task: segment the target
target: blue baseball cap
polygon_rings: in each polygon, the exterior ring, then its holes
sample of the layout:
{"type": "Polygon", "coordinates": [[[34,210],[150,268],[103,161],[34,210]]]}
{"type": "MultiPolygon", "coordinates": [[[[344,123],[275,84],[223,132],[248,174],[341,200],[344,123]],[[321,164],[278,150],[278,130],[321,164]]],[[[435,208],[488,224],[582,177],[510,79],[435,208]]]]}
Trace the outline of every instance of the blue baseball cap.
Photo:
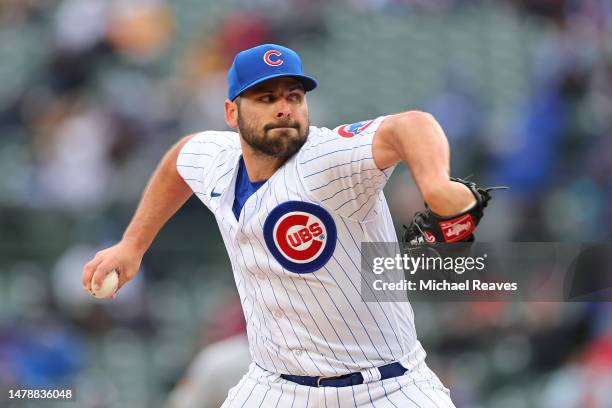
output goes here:
{"type": "Polygon", "coordinates": [[[318,85],[316,80],[310,76],[304,75],[301,60],[298,54],[294,51],[288,48],[274,44],[264,44],[240,52],[235,57],[231,67],[228,73],[228,98],[232,101],[243,92],[255,85],[272,78],[288,76],[299,80],[303,85],[306,92],[315,89],[318,85]]]}

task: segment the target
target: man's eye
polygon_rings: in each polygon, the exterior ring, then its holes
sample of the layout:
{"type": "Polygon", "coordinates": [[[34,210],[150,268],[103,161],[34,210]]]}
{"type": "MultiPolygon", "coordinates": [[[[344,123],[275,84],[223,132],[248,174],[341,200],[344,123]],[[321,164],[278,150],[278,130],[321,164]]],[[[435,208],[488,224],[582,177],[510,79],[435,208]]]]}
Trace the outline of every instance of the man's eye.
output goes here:
{"type": "Polygon", "coordinates": [[[300,94],[294,93],[296,94],[291,94],[289,95],[289,99],[294,102],[300,102],[302,100],[302,96],[300,94]]]}
{"type": "Polygon", "coordinates": [[[271,95],[266,95],[261,97],[260,96],[259,100],[266,103],[274,101],[271,95]]]}

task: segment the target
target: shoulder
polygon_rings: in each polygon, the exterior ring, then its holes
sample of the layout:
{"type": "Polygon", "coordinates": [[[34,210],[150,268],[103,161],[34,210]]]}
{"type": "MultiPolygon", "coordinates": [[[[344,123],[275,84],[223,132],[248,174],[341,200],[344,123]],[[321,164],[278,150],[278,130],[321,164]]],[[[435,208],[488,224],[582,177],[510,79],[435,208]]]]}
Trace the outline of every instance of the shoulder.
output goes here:
{"type": "Polygon", "coordinates": [[[177,167],[181,175],[185,178],[201,180],[204,175],[200,169],[204,169],[207,174],[212,174],[209,170],[222,170],[232,162],[234,158],[241,153],[239,136],[236,132],[222,131],[204,131],[186,137],[187,141],[180,149],[177,159],[177,167]]]}
{"type": "Polygon", "coordinates": [[[336,131],[329,128],[323,127],[310,126],[308,137],[304,145],[300,150],[300,154],[302,157],[307,156],[316,151],[324,150],[329,148],[333,149],[335,144],[334,141],[338,141],[341,139],[336,131]]]}
{"type": "Polygon", "coordinates": [[[340,156],[354,155],[353,149],[363,149],[364,153],[368,153],[371,147],[374,134],[386,117],[387,116],[381,116],[374,119],[367,120],[338,126],[333,129],[310,126],[310,133],[307,141],[301,150],[299,163],[303,164],[319,158],[327,157],[333,160],[337,158],[341,160],[346,159],[346,157],[340,159],[340,156]]]}
{"type": "Polygon", "coordinates": [[[317,144],[322,141],[327,140],[331,140],[338,135],[332,130],[326,127],[322,127],[310,126],[309,128],[309,132],[307,140],[304,146],[307,148],[317,144]]]}
{"type": "Polygon", "coordinates": [[[185,145],[181,151],[181,153],[188,153],[191,151],[207,151],[212,154],[217,153],[217,154],[224,150],[233,150],[240,149],[240,142],[238,133],[229,131],[204,131],[191,135],[190,140],[185,145]]]}
{"type": "Polygon", "coordinates": [[[304,147],[306,148],[320,145],[321,142],[331,142],[335,141],[340,144],[347,144],[354,143],[355,140],[360,140],[369,135],[373,135],[379,127],[388,116],[380,116],[373,119],[360,121],[358,122],[339,125],[332,129],[324,127],[319,127],[311,126],[309,136],[307,142],[304,147]]]}
{"type": "Polygon", "coordinates": [[[337,133],[330,129],[325,127],[320,127],[310,126],[307,140],[300,150],[297,156],[297,162],[301,165],[310,161],[321,154],[321,152],[331,151],[335,149],[336,143],[335,143],[339,138],[337,133]]]}

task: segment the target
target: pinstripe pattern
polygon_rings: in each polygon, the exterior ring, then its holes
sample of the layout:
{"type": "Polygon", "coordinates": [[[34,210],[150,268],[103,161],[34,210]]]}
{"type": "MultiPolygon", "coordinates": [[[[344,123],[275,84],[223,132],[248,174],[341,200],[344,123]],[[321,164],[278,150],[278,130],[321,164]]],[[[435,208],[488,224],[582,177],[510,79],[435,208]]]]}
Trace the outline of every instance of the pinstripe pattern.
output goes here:
{"type": "Polygon", "coordinates": [[[232,132],[201,132],[184,146],[177,159],[177,170],[199,198],[215,215],[229,256],[245,316],[251,356],[256,364],[236,387],[231,390],[224,406],[233,407],[276,406],[280,407],[409,406],[407,401],[414,400],[413,406],[432,407],[445,405],[444,398],[437,396],[442,386],[431,394],[432,379],[409,382],[405,379],[375,383],[341,389],[311,389],[277,378],[280,373],[333,376],[399,361],[411,371],[424,365],[425,353],[416,337],[412,309],[408,302],[362,302],[360,291],[360,243],[366,241],[396,242],[395,231],[382,190],[393,169],[379,170],[374,162],[371,149],[374,133],[384,118],[380,117],[356,137],[344,138],[331,129],[311,127],[309,137],[302,149],[274,174],[260,189],[246,200],[238,221],[232,212],[237,165],[241,154],[239,136],[232,132]],[[269,214],[280,205],[288,202],[312,203],[324,208],[335,225],[337,238],[335,246],[324,265],[310,273],[295,273],[272,253],[264,235],[264,227],[269,214]]]}

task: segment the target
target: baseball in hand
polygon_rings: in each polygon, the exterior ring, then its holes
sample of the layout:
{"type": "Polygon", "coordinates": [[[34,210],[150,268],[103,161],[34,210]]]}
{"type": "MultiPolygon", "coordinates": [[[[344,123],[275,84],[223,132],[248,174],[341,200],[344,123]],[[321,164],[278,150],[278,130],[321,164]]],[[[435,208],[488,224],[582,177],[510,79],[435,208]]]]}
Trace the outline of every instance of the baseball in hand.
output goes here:
{"type": "Polygon", "coordinates": [[[91,288],[92,288],[91,292],[93,296],[100,299],[104,299],[109,298],[117,291],[118,287],[119,280],[117,271],[114,270],[107,274],[98,290],[96,290],[94,286],[93,278],[92,276],[91,288]]]}

